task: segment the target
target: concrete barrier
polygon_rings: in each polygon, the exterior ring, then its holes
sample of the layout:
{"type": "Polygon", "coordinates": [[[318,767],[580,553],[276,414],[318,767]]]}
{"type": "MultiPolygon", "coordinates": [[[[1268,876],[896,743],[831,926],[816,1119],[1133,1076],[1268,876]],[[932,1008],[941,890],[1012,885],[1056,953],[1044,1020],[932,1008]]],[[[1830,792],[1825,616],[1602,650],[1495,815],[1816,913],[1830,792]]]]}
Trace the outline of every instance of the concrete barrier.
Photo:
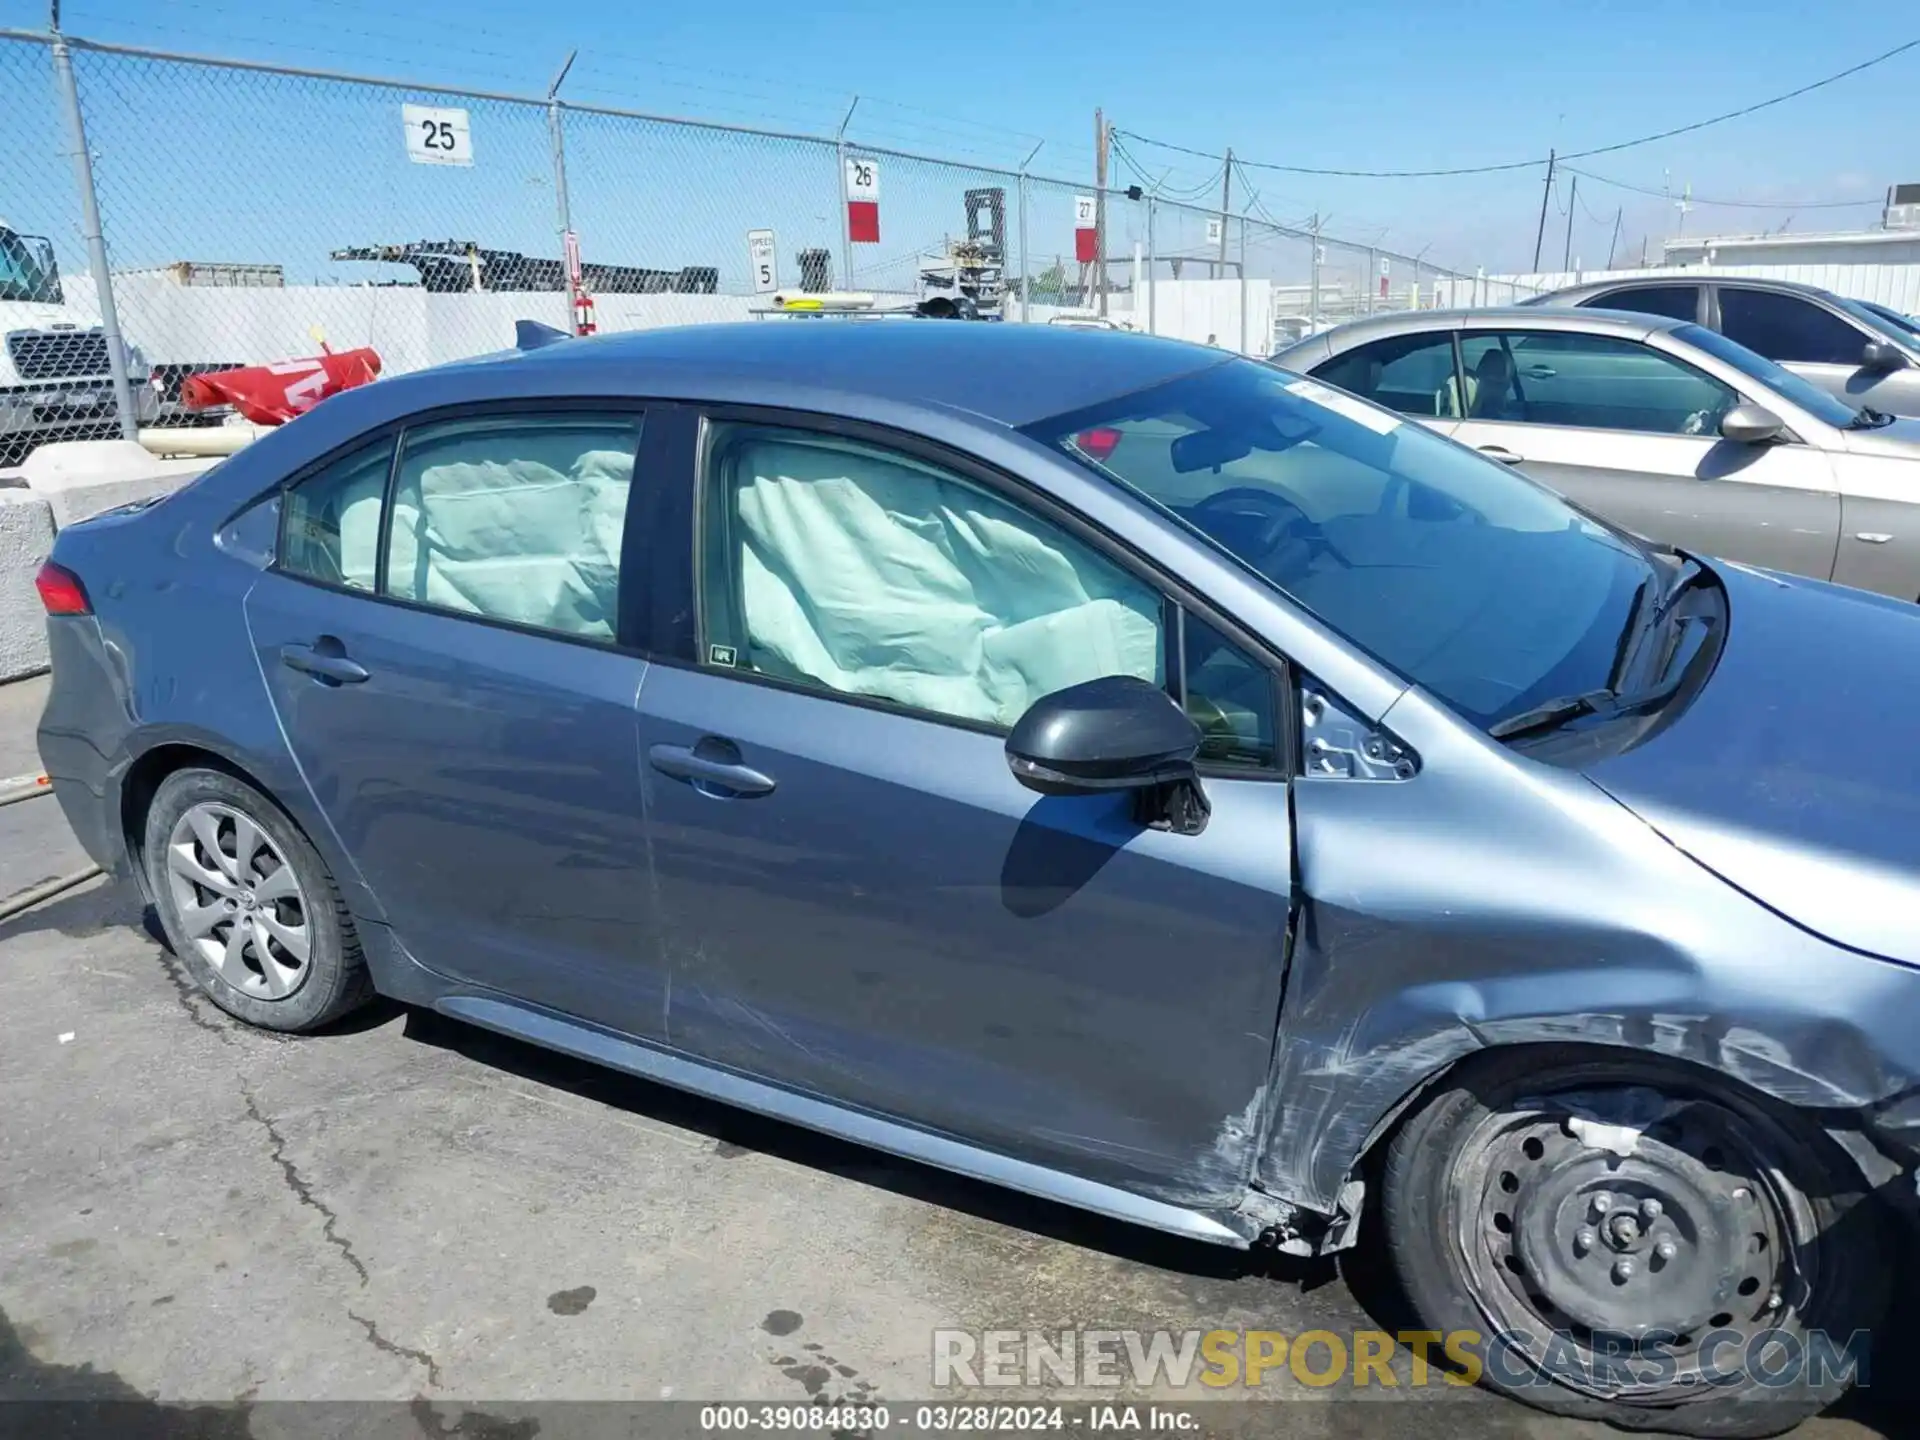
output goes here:
{"type": "Polygon", "coordinates": [[[47,669],[48,659],[44,611],[34,584],[34,576],[50,551],[54,534],[51,508],[44,499],[24,489],[0,489],[0,680],[10,680],[47,669]]]}
{"type": "Polygon", "coordinates": [[[125,440],[59,442],[41,445],[28,455],[20,468],[28,488],[50,504],[56,529],[124,504],[176,490],[216,462],[212,458],[161,459],[136,442],[125,440]]]}
{"type": "Polygon", "coordinates": [[[26,488],[0,488],[0,683],[44,671],[49,665],[44,612],[33,578],[51,550],[56,530],[116,506],[176,490],[217,462],[212,459],[162,460],[131,441],[62,442],[41,446],[28,456],[18,475],[26,488]]]}

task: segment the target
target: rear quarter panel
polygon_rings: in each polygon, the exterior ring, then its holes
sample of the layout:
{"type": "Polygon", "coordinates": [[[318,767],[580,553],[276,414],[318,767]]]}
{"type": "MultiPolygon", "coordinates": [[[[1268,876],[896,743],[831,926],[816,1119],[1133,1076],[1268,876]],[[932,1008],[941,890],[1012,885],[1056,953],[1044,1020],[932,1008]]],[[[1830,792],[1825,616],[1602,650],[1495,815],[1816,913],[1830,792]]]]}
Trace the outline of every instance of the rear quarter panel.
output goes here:
{"type": "MultiPolygon", "coordinates": [[[[231,489],[196,484],[147,509],[105,516],[61,531],[53,557],[80,576],[93,602],[98,644],[64,644],[54,658],[54,677],[41,745],[51,775],[56,765],[98,798],[102,843],[118,865],[138,858],[116,854],[128,777],[140,760],[162,746],[186,745],[207,751],[252,780],[293,817],[324,857],[355,913],[379,920],[378,904],[332,840],[312,803],[280,728],[255,660],[242,602],[260,572],[255,565],[217,548],[213,537],[235,508],[231,489]]],[[[131,848],[139,845],[138,817],[125,816],[131,848]]],[[[275,477],[263,474],[259,493],[271,492],[275,477]]]]}

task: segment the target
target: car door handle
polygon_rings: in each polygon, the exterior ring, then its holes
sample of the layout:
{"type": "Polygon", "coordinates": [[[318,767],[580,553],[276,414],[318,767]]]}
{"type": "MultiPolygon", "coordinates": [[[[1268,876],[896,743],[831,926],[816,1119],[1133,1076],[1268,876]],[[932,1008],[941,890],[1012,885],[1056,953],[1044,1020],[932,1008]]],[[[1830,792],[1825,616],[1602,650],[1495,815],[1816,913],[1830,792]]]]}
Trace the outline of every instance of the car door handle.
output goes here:
{"type": "Polygon", "coordinates": [[[1499,445],[1489,445],[1477,447],[1480,453],[1501,463],[1509,465],[1517,465],[1522,463],[1523,457],[1499,445]]]}
{"type": "Polygon", "coordinates": [[[289,644],[282,646],[279,653],[282,664],[327,683],[337,685],[362,683],[370,678],[369,671],[340,652],[338,642],[324,640],[316,645],[289,644]]]}
{"type": "Polygon", "coordinates": [[[1558,372],[1553,368],[1543,364],[1535,364],[1527,367],[1523,373],[1527,378],[1541,380],[1556,378],[1558,372]]]}
{"type": "MultiPolygon", "coordinates": [[[[656,743],[648,749],[649,761],[653,768],[671,777],[726,792],[729,798],[759,798],[775,790],[775,781],[763,773],[738,761],[700,754],[698,748],[656,743]]],[[[710,737],[701,744],[738,756],[738,749],[729,742],[710,737]]]]}

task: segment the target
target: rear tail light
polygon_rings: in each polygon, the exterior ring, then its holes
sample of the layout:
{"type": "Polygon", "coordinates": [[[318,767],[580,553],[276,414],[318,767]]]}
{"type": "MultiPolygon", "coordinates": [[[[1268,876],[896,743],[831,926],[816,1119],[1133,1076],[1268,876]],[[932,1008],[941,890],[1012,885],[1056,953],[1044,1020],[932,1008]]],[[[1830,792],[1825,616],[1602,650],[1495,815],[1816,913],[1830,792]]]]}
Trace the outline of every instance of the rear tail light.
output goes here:
{"type": "Polygon", "coordinates": [[[89,599],[81,580],[69,570],[51,561],[46,561],[35,577],[35,584],[47,613],[51,615],[86,615],[92,613],[89,599]]]}

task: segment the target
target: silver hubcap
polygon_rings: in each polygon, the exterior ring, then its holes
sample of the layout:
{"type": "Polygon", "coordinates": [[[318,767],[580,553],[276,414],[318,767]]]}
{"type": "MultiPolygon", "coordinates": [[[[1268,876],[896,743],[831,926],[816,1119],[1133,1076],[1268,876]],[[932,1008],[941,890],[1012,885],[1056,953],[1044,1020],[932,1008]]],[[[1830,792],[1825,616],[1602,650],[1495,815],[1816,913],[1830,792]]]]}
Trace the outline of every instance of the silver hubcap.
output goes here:
{"type": "Polygon", "coordinates": [[[309,905],[289,863],[256,823],[230,806],[204,801],[189,808],[177,822],[168,841],[167,866],[169,886],[184,938],[229,986],[251,997],[275,1001],[292,995],[306,979],[310,954],[309,905]]]}

